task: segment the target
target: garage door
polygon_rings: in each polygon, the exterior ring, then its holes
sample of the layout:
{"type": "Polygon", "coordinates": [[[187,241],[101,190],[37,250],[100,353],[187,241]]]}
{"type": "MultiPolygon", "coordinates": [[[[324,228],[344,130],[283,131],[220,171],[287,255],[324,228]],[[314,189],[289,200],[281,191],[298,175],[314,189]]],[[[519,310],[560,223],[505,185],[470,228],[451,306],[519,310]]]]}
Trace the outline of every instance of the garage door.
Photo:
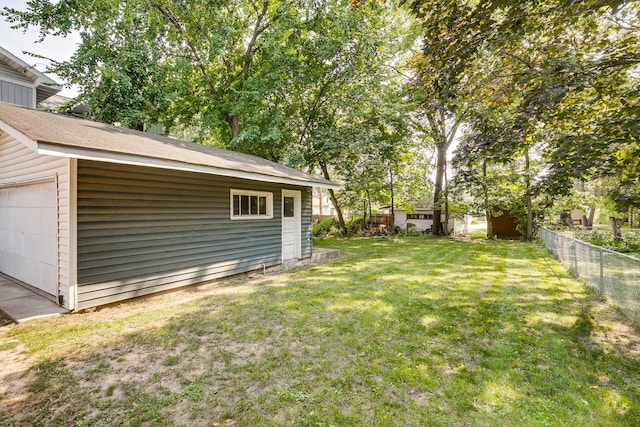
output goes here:
{"type": "Polygon", "coordinates": [[[55,182],[51,180],[50,182],[41,182],[22,185],[0,187],[0,272],[33,286],[53,296],[57,295],[57,194],[55,182]]]}

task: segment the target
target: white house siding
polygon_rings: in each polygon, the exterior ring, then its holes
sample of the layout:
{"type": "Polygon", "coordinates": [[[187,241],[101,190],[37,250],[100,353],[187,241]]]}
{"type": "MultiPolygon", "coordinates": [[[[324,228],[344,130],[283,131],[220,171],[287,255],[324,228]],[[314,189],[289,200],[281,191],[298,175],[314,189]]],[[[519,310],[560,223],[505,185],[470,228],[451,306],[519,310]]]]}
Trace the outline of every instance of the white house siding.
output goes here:
{"type": "Polygon", "coordinates": [[[54,291],[52,297],[57,300],[58,295],[62,295],[65,308],[72,308],[74,296],[70,291],[69,268],[69,200],[68,159],[37,155],[29,148],[6,134],[0,132],[0,197],[5,196],[4,203],[0,203],[0,207],[5,206],[0,212],[0,216],[4,215],[0,224],[0,231],[5,233],[4,243],[0,241],[0,271],[23,281],[28,284],[41,288],[50,294],[54,291]],[[6,216],[10,215],[15,216],[19,207],[7,201],[10,192],[23,200],[24,217],[20,219],[23,223],[13,228],[36,231],[33,236],[13,230],[14,241],[10,242],[5,238],[11,231],[6,216]],[[52,261],[48,253],[41,253],[42,249],[36,242],[39,229],[43,241],[53,238],[53,252],[57,252],[52,261]],[[57,278],[57,283],[39,283],[33,272],[24,272],[24,266],[39,269],[50,277],[57,278]],[[24,264],[21,271],[14,263],[24,264]],[[54,274],[49,273],[51,268],[55,269],[54,274]],[[23,240],[16,243],[15,238],[23,240]]]}
{"type": "Polygon", "coordinates": [[[283,187],[302,191],[302,257],[311,256],[311,198],[305,187],[297,187],[189,172],[79,160],[77,177],[78,309],[86,308],[280,264],[282,252],[281,240],[281,191],[283,187]],[[230,192],[231,188],[273,193],[273,219],[230,220],[230,192]]]}
{"type": "MultiPolygon", "coordinates": [[[[394,214],[394,224],[398,227],[402,229],[406,229],[408,224],[414,224],[417,231],[421,231],[431,230],[433,219],[407,219],[407,212],[401,211],[396,210],[394,214]]],[[[427,212],[432,214],[432,211],[427,212]]],[[[415,212],[418,213],[425,213],[423,212],[415,212]]]]}

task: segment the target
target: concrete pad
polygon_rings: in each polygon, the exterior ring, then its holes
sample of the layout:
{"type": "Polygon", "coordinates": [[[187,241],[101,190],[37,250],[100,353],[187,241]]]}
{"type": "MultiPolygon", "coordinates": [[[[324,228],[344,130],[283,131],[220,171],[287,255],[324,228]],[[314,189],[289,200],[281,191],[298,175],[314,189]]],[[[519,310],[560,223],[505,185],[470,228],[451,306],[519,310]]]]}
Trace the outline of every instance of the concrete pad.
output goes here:
{"type": "Polygon", "coordinates": [[[35,319],[46,317],[57,316],[68,311],[44,297],[26,288],[4,276],[0,275],[0,309],[16,322],[20,323],[35,319]]]}
{"type": "Polygon", "coordinates": [[[32,292],[18,285],[13,285],[9,284],[9,281],[4,280],[0,275],[0,301],[8,300],[28,296],[34,292],[32,292]]]}
{"type": "Polygon", "coordinates": [[[338,258],[341,252],[337,249],[321,248],[313,248],[313,254],[311,258],[311,263],[323,263],[338,258]]]}
{"type": "Polygon", "coordinates": [[[295,268],[310,265],[316,265],[328,262],[339,257],[340,251],[336,249],[316,248],[314,247],[312,257],[299,260],[298,259],[286,260],[281,265],[273,267],[273,271],[286,271],[295,268]]]}

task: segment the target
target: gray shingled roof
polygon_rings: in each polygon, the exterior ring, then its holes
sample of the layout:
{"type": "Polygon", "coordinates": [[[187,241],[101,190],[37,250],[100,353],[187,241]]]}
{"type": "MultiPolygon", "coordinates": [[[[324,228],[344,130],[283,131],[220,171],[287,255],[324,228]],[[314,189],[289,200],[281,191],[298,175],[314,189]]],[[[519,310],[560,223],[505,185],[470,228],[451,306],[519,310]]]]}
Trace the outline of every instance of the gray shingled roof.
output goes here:
{"type": "Polygon", "coordinates": [[[258,157],[227,150],[220,149],[82,119],[25,108],[0,102],[0,129],[15,137],[16,132],[38,144],[39,151],[46,148],[47,154],[58,153],[71,157],[91,158],[91,153],[109,161],[127,163],[124,158],[156,159],[167,168],[173,168],[169,165],[196,166],[198,171],[222,175],[236,176],[237,172],[245,174],[250,179],[333,188],[339,187],[330,181],[258,157]]]}

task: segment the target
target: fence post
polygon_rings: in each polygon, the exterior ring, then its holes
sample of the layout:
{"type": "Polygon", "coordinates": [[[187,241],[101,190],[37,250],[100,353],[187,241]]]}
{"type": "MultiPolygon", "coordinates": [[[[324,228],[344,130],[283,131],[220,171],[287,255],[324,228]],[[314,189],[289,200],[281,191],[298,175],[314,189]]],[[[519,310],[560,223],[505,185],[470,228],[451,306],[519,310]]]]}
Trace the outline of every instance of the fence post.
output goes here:
{"type": "Polygon", "coordinates": [[[579,276],[578,269],[578,250],[577,245],[578,247],[578,241],[575,239],[573,239],[574,251],[574,264],[575,272],[576,276],[579,276]]]}
{"type": "Polygon", "coordinates": [[[600,249],[600,291],[601,295],[604,295],[604,250],[600,249]]]}

